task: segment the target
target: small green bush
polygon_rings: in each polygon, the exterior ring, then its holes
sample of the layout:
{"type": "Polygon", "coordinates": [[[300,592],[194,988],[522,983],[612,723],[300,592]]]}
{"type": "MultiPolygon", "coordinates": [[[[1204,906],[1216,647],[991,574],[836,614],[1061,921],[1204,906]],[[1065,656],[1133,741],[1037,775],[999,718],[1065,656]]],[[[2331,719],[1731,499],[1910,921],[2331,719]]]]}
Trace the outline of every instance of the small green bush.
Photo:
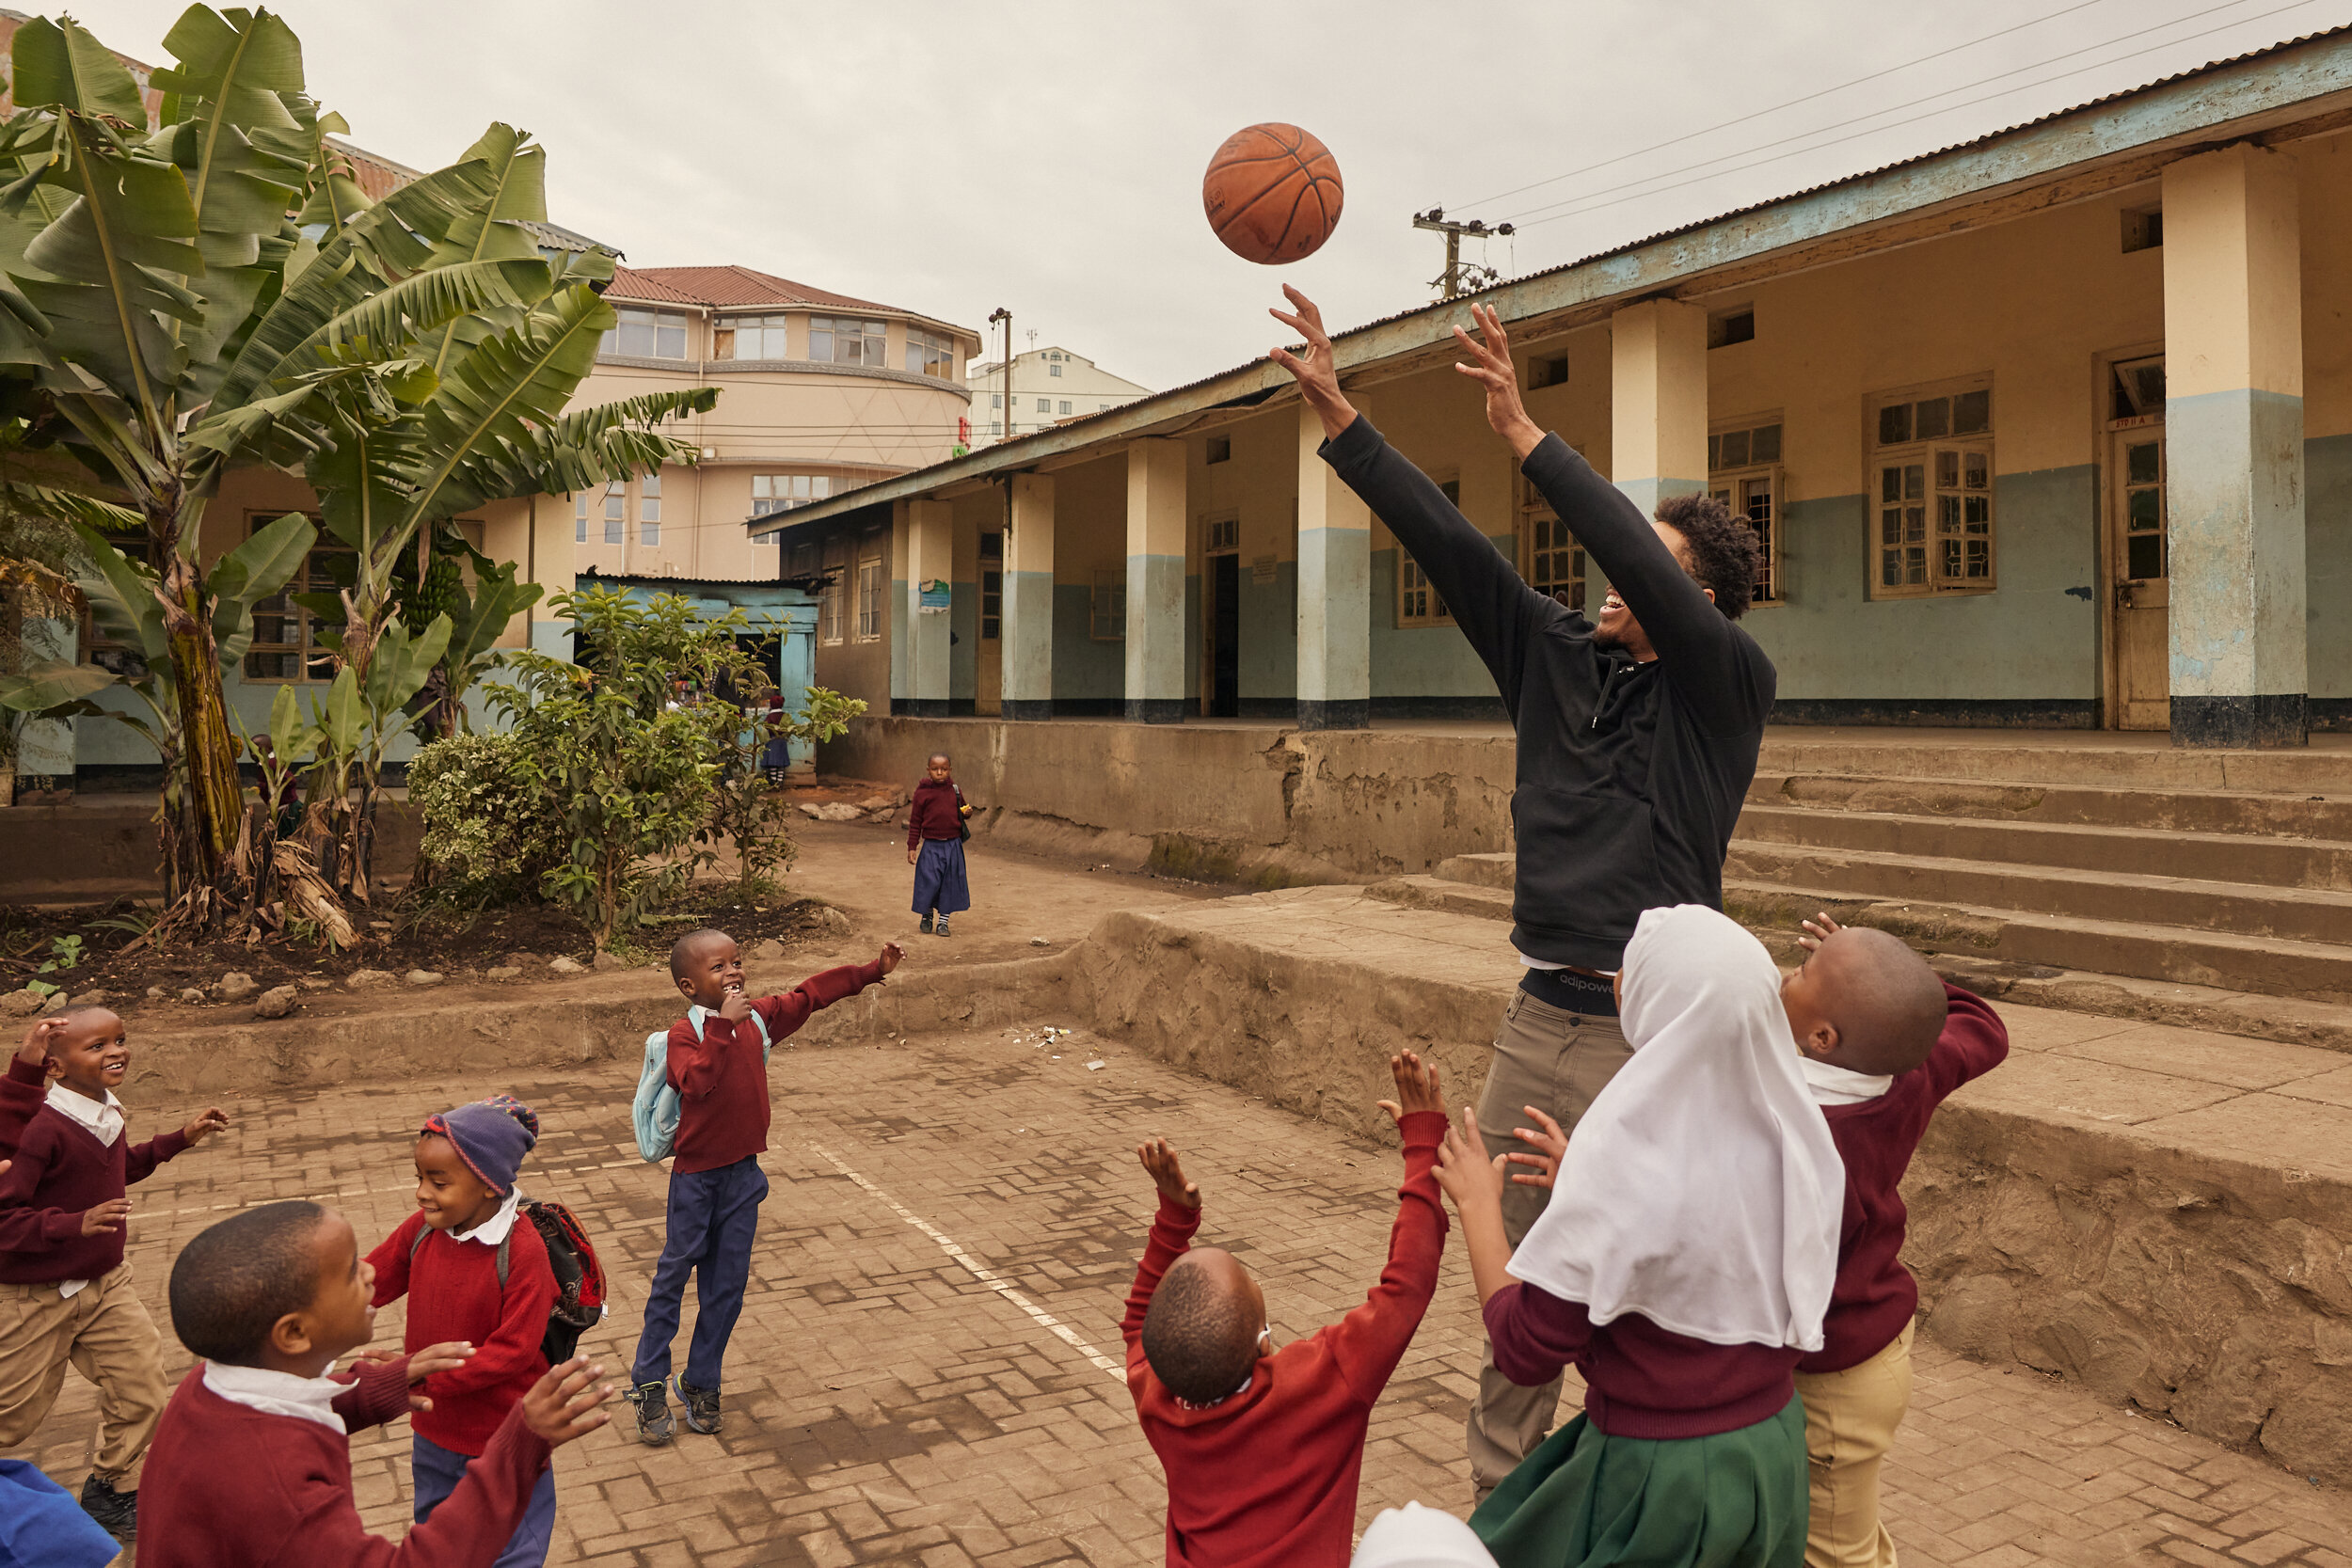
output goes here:
{"type": "Polygon", "coordinates": [[[435,887],[464,896],[500,902],[538,899],[546,876],[566,858],[563,818],[534,782],[526,781],[516,765],[518,743],[513,733],[458,735],[420,747],[408,770],[408,792],[423,824],[420,856],[435,887]]]}

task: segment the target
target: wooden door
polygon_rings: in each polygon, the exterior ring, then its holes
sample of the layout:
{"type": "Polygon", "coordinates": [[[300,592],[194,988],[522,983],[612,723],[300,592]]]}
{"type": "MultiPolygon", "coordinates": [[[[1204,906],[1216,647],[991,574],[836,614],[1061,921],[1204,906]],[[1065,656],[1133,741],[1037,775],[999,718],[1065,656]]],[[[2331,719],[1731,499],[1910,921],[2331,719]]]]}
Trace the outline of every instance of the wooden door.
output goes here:
{"type": "Polygon", "coordinates": [[[978,644],[976,660],[976,713],[982,716],[1001,716],[1002,663],[1003,533],[999,531],[982,531],[978,537],[978,569],[980,600],[978,621],[978,644]]]}
{"type": "Polygon", "coordinates": [[[2110,435],[2107,546],[2112,657],[2116,677],[2116,728],[2163,730],[2169,727],[2169,589],[2165,436],[2160,416],[2122,420],[2110,435]]]}

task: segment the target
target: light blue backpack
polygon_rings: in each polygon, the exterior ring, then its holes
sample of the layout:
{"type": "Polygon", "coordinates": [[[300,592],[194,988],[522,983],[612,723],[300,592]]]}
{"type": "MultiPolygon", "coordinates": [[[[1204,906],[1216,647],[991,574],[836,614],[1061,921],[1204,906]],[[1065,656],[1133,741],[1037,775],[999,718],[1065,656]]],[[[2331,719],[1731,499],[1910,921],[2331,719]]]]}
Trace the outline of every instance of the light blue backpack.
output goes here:
{"type": "MultiPolygon", "coordinates": [[[[647,1035],[640,1081],[632,1101],[632,1117],[637,1144],[642,1157],[649,1163],[659,1163],[673,1154],[682,1099],[667,1079],[667,1028],[647,1035]]],[[[697,1005],[688,1007],[688,1022],[701,1037],[709,1010],[697,1005]]],[[[773,1049],[763,1021],[755,1011],[751,1020],[761,1035],[764,1061],[773,1049]]]]}

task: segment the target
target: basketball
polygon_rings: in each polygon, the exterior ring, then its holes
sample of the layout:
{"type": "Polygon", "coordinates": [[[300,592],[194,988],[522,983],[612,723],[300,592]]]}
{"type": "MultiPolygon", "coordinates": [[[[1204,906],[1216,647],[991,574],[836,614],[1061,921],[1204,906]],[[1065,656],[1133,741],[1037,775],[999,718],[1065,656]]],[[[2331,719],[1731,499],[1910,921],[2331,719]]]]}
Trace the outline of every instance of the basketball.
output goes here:
{"type": "Polygon", "coordinates": [[[1316,252],[1340,222],[1343,194],[1340,172],[1330,152],[1314,135],[1290,124],[1271,122],[1249,126],[1230,136],[1216,151],[1203,179],[1204,212],[1216,237],[1233,253],[1253,263],[1279,264],[1299,261],[1316,252]]]}

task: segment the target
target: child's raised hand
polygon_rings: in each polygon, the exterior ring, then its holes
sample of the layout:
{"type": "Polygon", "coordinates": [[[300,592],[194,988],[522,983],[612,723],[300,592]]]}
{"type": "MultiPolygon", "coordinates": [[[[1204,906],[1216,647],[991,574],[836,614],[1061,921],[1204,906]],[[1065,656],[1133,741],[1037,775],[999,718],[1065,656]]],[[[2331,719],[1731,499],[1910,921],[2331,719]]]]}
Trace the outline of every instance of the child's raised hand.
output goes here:
{"type": "Polygon", "coordinates": [[[1502,1158],[1488,1156],[1471,1108],[1465,1106],[1458,1126],[1449,1125],[1435,1173],[1436,1180],[1458,1211],[1466,1213],[1474,1207],[1492,1206],[1499,1214],[1504,1181],[1502,1158]]]}
{"type": "Polygon", "coordinates": [[[1808,952],[1816,951],[1826,939],[1842,928],[1836,921],[1825,912],[1818,912],[1813,918],[1801,923],[1804,935],[1798,937],[1799,945],[1808,952]]]}
{"type": "Polygon", "coordinates": [[[1439,1089],[1438,1073],[1435,1065],[1424,1065],[1415,1053],[1407,1051],[1391,1056],[1391,1067],[1399,1096],[1395,1101],[1382,1100],[1376,1103],[1400,1124],[1406,1116],[1426,1112],[1444,1113],[1445,1105],[1439,1089]]]}
{"type": "Polygon", "coordinates": [[[42,1067],[45,1063],[49,1045],[54,1037],[63,1033],[68,1022],[63,1016],[53,1015],[39,1019],[29,1027],[17,1053],[16,1060],[29,1067],[42,1067]]]}
{"type": "Polygon", "coordinates": [[[1136,1151],[1139,1160],[1152,1178],[1162,1199],[1184,1209],[1198,1210],[1202,1202],[1199,1188],[1184,1177],[1177,1151],[1163,1138],[1153,1138],[1138,1146],[1136,1151]]]}
{"type": "Polygon", "coordinates": [[[450,1341],[430,1345],[409,1356],[405,1376],[412,1391],[408,1397],[412,1411],[430,1411],[433,1407],[432,1398],[414,1390],[432,1375],[459,1368],[474,1354],[475,1347],[469,1341],[450,1341]]]}
{"type": "Polygon", "coordinates": [[[80,1218],[80,1234],[85,1237],[112,1233],[121,1228],[131,1209],[130,1199],[125,1197],[106,1200],[84,1212],[80,1218]]]}
{"type": "Polygon", "coordinates": [[[903,949],[894,941],[886,941],[880,952],[877,962],[881,974],[887,975],[897,968],[904,956],[903,949]]]}
{"type": "Polygon", "coordinates": [[[718,1014],[731,1024],[743,1022],[752,1017],[754,1012],[750,1000],[741,990],[730,990],[723,998],[718,1014]]]}
{"type": "Polygon", "coordinates": [[[199,1114],[183,1128],[183,1135],[191,1146],[198,1144],[213,1133],[226,1129],[230,1124],[230,1119],[223,1109],[212,1107],[199,1114]]]}
{"type": "Polygon", "coordinates": [[[552,1447],[560,1446],[607,1423],[610,1415],[596,1408],[611,1398],[614,1390],[611,1385],[596,1385],[605,1369],[577,1356],[550,1369],[521,1399],[524,1419],[532,1432],[552,1447]]]}
{"type": "Polygon", "coordinates": [[[1513,1150],[1504,1156],[1507,1165],[1534,1167],[1534,1175],[1513,1169],[1508,1178],[1513,1184],[1552,1189],[1567,1141],[1566,1135],[1555,1119],[1535,1106],[1522,1106],[1524,1114],[1539,1124],[1540,1132],[1525,1128],[1514,1128],[1514,1135],[1521,1141],[1534,1146],[1538,1152],[1513,1150]]]}

